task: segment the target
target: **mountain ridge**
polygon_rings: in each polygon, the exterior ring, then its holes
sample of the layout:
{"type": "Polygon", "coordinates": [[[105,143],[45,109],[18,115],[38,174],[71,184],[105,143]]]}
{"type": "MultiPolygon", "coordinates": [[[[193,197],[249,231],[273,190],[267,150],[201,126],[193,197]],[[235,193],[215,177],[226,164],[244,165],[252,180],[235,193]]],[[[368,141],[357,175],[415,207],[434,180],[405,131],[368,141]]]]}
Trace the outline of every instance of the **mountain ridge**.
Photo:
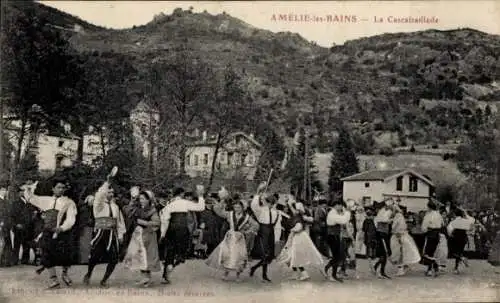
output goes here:
{"type": "MultiPolygon", "coordinates": [[[[146,24],[125,29],[107,29],[95,26],[78,18],[50,8],[50,18],[58,26],[79,24],[85,28],[85,34],[75,33],[67,35],[71,43],[79,52],[117,53],[126,55],[143,72],[155,59],[170,57],[185,46],[218,69],[230,64],[242,74],[251,96],[264,110],[281,136],[292,136],[300,115],[312,115],[316,148],[326,148],[333,142],[336,125],[342,122],[349,124],[359,142],[358,151],[371,152],[386,145],[390,147],[413,144],[443,143],[463,140],[466,133],[478,125],[487,123],[486,112],[494,112],[500,108],[500,88],[495,84],[500,75],[500,36],[488,34],[471,28],[444,30],[433,29],[408,33],[391,33],[356,39],[328,48],[319,46],[294,33],[288,32],[275,33],[258,28],[224,13],[215,15],[176,9],[169,15],[161,13],[146,24]],[[380,140],[388,134],[396,134],[389,140],[380,140]],[[435,101],[438,105],[428,106],[425,100],[435,101]]],[[[47,12],[46,6],[37,3],[36,8],[47,12]]]]}

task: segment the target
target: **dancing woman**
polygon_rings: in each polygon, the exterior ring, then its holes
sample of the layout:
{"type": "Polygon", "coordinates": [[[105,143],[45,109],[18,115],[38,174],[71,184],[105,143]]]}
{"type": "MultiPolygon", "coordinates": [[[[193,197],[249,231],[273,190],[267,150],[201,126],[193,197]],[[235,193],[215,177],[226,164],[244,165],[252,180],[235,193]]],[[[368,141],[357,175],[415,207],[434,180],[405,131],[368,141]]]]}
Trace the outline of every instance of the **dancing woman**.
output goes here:
{"type": "Polygon", "coordinates": [[[218,202],[213,208],[215,213],[219,216],[226,219],[229,224],[229,230],[227,231],[223,240],[210,255],[206,261],[207,265],[212,268],[224,270],[224,274],[223,279],[227,281],[230,271],[236,271],[237,281],[240,281],[240,276],[247,264],[248,260],[248,255],[252,245],[251,241],[258,230],[260,225],[249,215],[244,212],[245,208],[242,200],[238,200],[233,203],[233,211],[225,211],[225,204],[218,202]]]}
{"type": "Polygon", "coordinates": [[[292,215],[288,223],[290,231],[287,241],[283,249],[277,259],[277,261],[291,268],[296,272],[298,272],[298,280],[303,281],[309,279],[310,277],[304,267],[315,266],[321,269],[323,268],[325,259],[317,249],[310,237],[305,225],[306,225],[304,218],[305,210],[302,203],[294,203],[289,201],[289,204],[292,215]]]}
{"type": "Polygon", "coordinates": [[[131,270],[140,270],[143,277],[139,284],[146,287],[151,284],[151,272],[157,272],[161,270],[161,266],[159,257],[157,235],[157,231],[160,226],[160,219],[154,204],[154,197],[151,191],[142,191],[139,196],[140,205],[135,214],[136,226],[133,232],[124,260],[125,266],[131,270]]]}
{"type": "Polygon", "coordinates": [[[421,259],[419,251],[412,237],[408,234],[408,230],[405,218],[402,211],[399,206],[395,205],[392,207],[394,214],[392,225],[392,234],[390,242],[391,250],[391,259],[392,263],[398,266],[398,276],[402,276],[406,274],[411,264],[417,264],[421,259]]]}

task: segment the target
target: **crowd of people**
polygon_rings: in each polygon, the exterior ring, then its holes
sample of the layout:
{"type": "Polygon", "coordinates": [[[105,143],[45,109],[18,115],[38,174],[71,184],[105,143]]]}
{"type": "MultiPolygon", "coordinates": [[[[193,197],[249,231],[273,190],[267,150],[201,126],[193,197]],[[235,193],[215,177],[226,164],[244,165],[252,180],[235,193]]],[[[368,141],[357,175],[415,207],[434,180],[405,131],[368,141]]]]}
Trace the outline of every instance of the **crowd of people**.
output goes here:
{"type": "Polygon", "coordinates": [[[19,188],[19,200],[11,203],[5,202],[6,186],[0,186],[0,264],[5,267],[21,263],[38,265],[36,273],[48,272],[50,289],[60,287],[60,280],[69,287],[72,283],[70,272],[71,265],[86,264],[87,270],[82,283],[90,285],[94,268],[100,264],[107,264],[100,285],[105,288],[118,263],[141,276],[138,285],[146,287],[151,285],[153,272],[161,273],[162,283],[170,284],[170,272],[191,258],[205,259],[206,266],[222,272],[224,281],[234,275],[236,280],[241,280],[246,270],[251,278],[260,269],[262,282],[270,283],[269,266],[276,264],[288,267],[295,272],[299,281],[310,280],[309,271],[318,270],[328,280],[341,282],[349,276],[358,277],[356,260],[362,255],[368,258],[372,273],[382,279],[391,279],[386,270],[388,263],[397,266],[397,276],[405,275],[415,263],[426,267],[426,275],[435,277],[445,269],[449,256],[455,260],[453,271],[458,274],[462,266],[468,266],[467,251],[490,250],[498,255],[498,235],[498,216],[492,212],[481,216],[449,204],[441,207],[431,199],[427,205],[427,210],[414,215],[390,199],[369,207],[360,206],[351,201],[329,201],[323,197],[317,197],[314,206],[309,206],[292,196],[267,192],[267,182],[260,184],[254,196],[249,198],[230,193],[223,187],[219,192],[208,195],[202,186],[197,186],[195,193],[177,187],[169,198],[162,195],[157,198],[153,192],[133,186],[125,203],[115,193],[113,181],[116,172],[115,168],[97,191],[78,204],[64,194],[68,184],[63,180],[54,180],[51,196],[35,195],[37,182],[30,182],[19,188]],[[59,280],[56,267],[63,267],[59,280]],[[31,249],[36,257],[30,260],[31,249]]]}

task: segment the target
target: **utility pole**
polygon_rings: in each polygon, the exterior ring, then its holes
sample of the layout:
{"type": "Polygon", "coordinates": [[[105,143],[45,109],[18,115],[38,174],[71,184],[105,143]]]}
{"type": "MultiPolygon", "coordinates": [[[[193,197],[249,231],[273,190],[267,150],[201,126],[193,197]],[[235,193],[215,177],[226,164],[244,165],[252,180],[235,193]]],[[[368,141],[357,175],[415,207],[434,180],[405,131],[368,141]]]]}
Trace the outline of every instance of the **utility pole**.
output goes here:
{"type": "MultiPolygon", "coordinates": [[[[1,95],[1,92],[0,95],[0,179],[4,180],[5,174],[4,151],[4,139],[3,141],[4,135],[4,99],[1,95]]],[[[1,90],[1,85],[0,87],[0,92],[1,90]]]]}

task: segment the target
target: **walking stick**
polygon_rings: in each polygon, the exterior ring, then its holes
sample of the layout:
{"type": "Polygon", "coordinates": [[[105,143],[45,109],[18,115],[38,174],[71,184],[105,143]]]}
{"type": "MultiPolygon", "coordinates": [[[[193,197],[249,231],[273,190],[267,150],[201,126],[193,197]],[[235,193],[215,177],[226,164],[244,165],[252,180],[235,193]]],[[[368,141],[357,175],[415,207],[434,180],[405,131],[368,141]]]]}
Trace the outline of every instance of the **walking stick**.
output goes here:
{"type": "Polygon", "coordinates": [[[267,192],[268,187],[270,183],[273,172],[274,169],[271,169],[268,179],[266,183],[265,192],[267,192]]]}

